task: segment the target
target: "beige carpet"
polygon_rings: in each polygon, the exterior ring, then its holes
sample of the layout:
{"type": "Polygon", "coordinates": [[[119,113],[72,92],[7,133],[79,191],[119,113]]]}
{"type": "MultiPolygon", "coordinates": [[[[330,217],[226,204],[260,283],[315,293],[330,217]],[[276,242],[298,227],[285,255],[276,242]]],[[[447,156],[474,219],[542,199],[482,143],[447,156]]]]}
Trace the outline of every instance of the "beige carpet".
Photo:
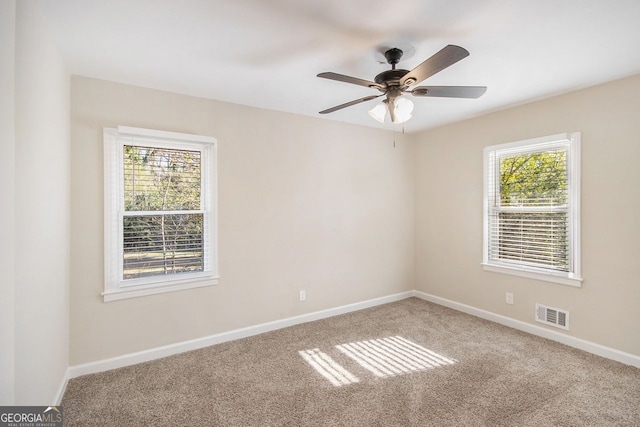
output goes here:
{"type": "Polygon", "coordinates": [[[640,426],[640,370],[411,297],[403,301],[284,329],[151,362],[70,380],[62,402],[66,426],[525,426],[640,426]]]}

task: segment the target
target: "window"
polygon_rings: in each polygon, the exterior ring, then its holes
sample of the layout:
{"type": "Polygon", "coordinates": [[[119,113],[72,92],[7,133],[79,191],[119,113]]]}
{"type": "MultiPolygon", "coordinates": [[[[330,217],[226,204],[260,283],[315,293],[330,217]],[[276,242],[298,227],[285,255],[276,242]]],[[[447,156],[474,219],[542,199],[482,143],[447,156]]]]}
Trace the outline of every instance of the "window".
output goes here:
{"type": "Polygon", "coordinates": [[[105,302],[114,300],[217,284],[216,163],[216,139],[209,137],[125,127],[104,128],[105,180],[105,288],[103,294],[105,302]]]}
{"type": "Polygon", "coordinates": [[[483,264],[485,270],[506,273],[575,286],[581,286],[579,251],[579,158],[580,133],[570,133],[487,147],[484,151],[484,237],[483,264]]]}

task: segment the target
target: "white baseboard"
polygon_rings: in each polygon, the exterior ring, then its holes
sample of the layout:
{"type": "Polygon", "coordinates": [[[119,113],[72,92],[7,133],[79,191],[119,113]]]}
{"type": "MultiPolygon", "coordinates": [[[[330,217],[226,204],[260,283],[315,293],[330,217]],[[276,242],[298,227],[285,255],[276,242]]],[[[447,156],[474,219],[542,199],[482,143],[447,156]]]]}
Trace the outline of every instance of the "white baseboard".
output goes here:
{"type": "Polygon", "coordinates": [[[69,376],[70,372],[70,368],[67,368],[64,374],[60,385],[58,389],[54,398],[54,405],[57,406],[61,405],[61,402],[64,394],[66,390],[67,385],[70,378],[69,376]]]}
{"type": "Polygon", "coordinates": [[[418,291],[405,292],[292,317],[225,332],[197,339],[182,342],[79,365],[69,367],[56,396],[56,403],[60,403],[69,379],[84,375],[101,372],[149,361],[173,355],[251,336],[283,328],[330,317],[405,299],[414,296],[419,298],[541,337],[545,338],[607,358],[640,368],[640,356],[638,356],[568,335],[460,303],[418,291]]]}
{"type": "Polygon", "coordinates": [[[61,387],[63,393],[68,379],[132,365],[173,355],[251,336],[287,327],[322,319],[400,300],[414,296],[414,291],[405,292],[342,306],[283,319],[225,332],[205,337],[128,354],[116,357],[69,367],[65,383],[61,387]]]}
{"type": "Polygon", "coordinates": [[[640,356],[638,356],[585,340],[567,335],[563,333],[547,329],[541,326],[534,325],[457,302],[418,291],[414,291],[414,296],[424,300],[428,301],[497,323],[525,332],[561,343],[590,353],[626,364],[640,368],[640,356]]]}

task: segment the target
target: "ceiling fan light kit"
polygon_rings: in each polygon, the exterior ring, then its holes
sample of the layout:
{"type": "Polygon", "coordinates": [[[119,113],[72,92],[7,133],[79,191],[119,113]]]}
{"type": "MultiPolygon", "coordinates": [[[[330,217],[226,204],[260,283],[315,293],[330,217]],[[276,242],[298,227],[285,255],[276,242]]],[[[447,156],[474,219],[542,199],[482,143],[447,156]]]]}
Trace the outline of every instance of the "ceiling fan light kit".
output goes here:
{"type": "Polygon", "coordinates": [[[387,100],[383,101],[378,104],[368,112],[370,116],[380,123],[384,123],[384,120],[386,116],[387,110],[386,101],[387,100]]]}
{"type": "Polygon", "coordinates": [[[396,48],[389,49],[383,54],[392,68],[380,73],[371,81],[330,72],[321,73],[317,75],[319,77],[367,87],[381,92],[381,94],[369,96],[352,101],[321,111],[320,114],[327,114],[354,105],[384,96],[387,98],[368,111],[369,115],[383,124],[388,110],[392,123],[403,123],[411,119],[414,106],[412,101],[402,95],[408,93],[418,97],[478,98],[484,94],[487,88],[483,86],[423,86],[409,89],[418,83],[452,65],[469,55],[468,51],[460,46],[448,45],[412,70],[396,69],[396,65],[403,56],[403,50],[396,48]]]}
{"type": "Polygon", "coordinates": [[[377,121],[383,124],[388,110],[392,118],[392,123],[399,124],[408,121],[412,116],[414,105],[412,101],[403,96],[400,96],[395,98],[393,107],[388,107],[389,101],[390,100],[386,99],[375,106],[373,109],[369,110],[369,115],[377,121]]]}

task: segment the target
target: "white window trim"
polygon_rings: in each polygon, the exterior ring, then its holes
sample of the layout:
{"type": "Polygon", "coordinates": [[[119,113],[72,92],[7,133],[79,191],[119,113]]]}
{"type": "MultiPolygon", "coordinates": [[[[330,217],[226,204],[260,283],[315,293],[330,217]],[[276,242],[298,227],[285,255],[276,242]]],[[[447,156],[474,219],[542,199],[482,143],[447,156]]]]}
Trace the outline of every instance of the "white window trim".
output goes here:
{"type": "Polygon", "coordinates": [[[212,137],[138,128],[120,126],[116,128],[103,128],[104,144],[104,197],[105,217],[104,228],[105,250],[104,256],[105,272],[103,299],[107,302],[137,297],[215,285],[218,283],[217,209],[217,140],[212,137]],[[209,190],[203,198],[204,209],[207,216],[207,234],[209,253],[205,262],[207,271],[180,275],[182,277],[158,276],[127,280],[122,280],[123,232],[121,218],[123,211],[123,164],[122,160],[123,146],[131,141],[132,137],[137,142],[146,142],[154,146],[172,148],[180,147],[196,149],[203,152],[202,175],[203,187],[209,190]]]}
{"type": "Polygon", "coordinates": [[[566,133],[485,147],[483,159],[483,186],[484,190],[483,205],[483,259],[482,264],[485,271],[496,272],[581,288],[582,284],[580,257],[580,145],[581,135],[578,131],[573,133],[566,133]],[[570,203],[569,218],[571,230],[569,242],[572,266],[569,273],[551,271],[546,269],[509,264],[489,259],[489,154],[496,151],[506,152],[513,150],[520,153],[539,151],[547,146],[555,146],[565,143],[568,147],[568,183],[570,203]],[[530,149],[519,150],[522,147],[530,147],[530,149]]]}

